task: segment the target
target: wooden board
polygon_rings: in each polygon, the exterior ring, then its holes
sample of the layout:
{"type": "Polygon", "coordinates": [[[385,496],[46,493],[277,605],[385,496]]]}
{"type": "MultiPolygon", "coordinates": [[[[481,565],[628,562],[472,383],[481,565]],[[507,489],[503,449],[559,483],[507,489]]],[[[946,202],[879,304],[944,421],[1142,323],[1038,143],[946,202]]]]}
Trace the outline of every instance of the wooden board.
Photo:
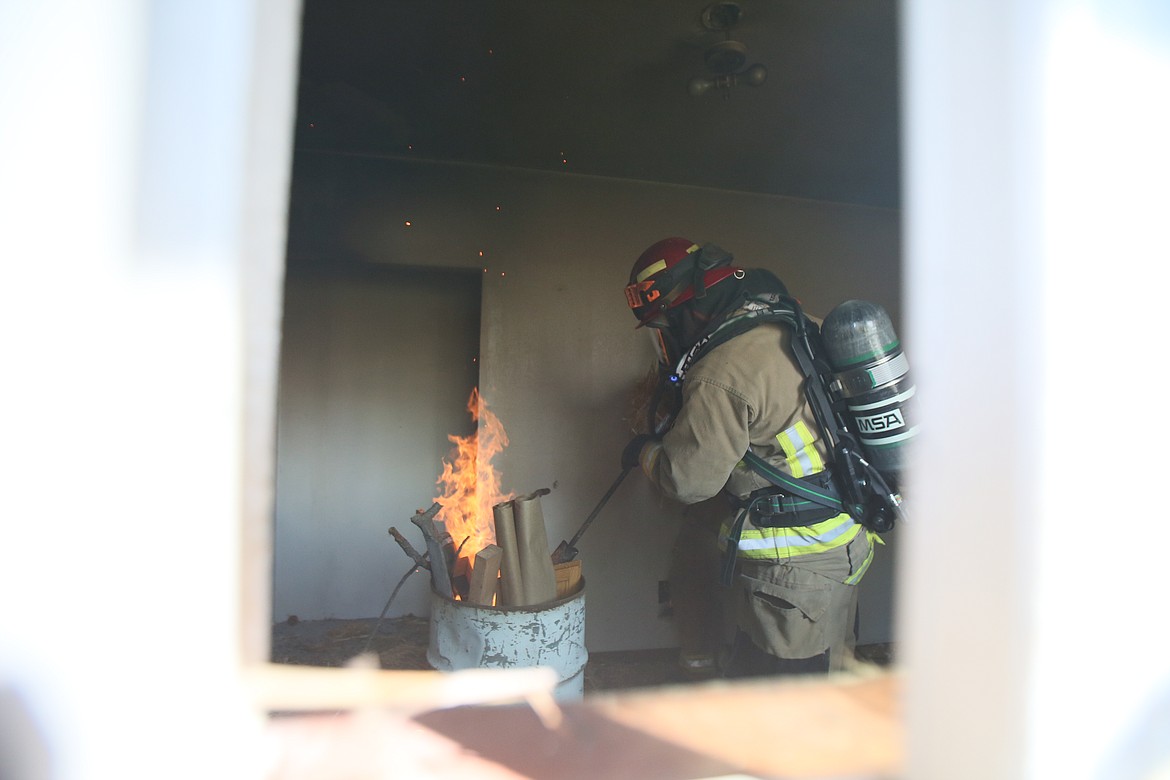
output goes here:
{"type": "Polygon", "coordinates": [[[470,583],[467,600],[471,603],[483,606],[492,606],[498,589],[500,568],[503,552],[500,546],[492,544],[486,546],[476,554],[472,568],[470,583]]]}
{"type": "Polygon", "coordinates": [[[582,573],[582,565],[580,559],[554,565],[556,584],[556,594],[558,599],[575,593],[579,589],[582,573]]]}

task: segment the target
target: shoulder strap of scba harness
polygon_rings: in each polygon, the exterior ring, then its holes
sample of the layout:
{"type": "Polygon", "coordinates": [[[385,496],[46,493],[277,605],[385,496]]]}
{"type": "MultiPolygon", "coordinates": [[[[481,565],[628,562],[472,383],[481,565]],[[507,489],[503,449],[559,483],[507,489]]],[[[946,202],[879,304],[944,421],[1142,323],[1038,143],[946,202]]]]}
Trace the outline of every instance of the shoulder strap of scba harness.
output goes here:
{"type": "Polygon", "coordinates": [[[818,325],[806,317],[797,300],[787,296],[771,296],[772,302],[746,301],[741,314],[731,317],[697,342],[681,359],[667,381],[677,387],[681,385],[690,367],[713,348],[750,329],[767,322],[786,324],[794,332],[791,341],[793,357],[805,378],[805,394],[824,438],[830,461],[825,471],[808,477],[798,478],[777,469],[749,449],[741,459],[746,465],[773,485],[775,490],[758,491],[740,504],[740,509],[727,540],[728,549],[723,572],[724,585],[730,583],[740,536],[748,515],[755,511],[763,527],[789,527],[810,524],[844,512],[869,529],[881,533],[892,530],[895,518],[902,519],[901,499],[888,485],[883,477],[864,457],[839,403],[835,403],[828,385],[829,368],[821,356],[818,325]]]}

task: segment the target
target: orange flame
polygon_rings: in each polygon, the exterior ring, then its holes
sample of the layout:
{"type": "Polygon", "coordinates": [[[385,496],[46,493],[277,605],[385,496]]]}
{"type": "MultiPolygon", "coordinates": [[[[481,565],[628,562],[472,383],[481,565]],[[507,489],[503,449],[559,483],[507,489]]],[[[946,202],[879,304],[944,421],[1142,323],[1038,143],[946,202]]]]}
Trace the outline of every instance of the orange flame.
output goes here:
{"type": "Polygon", "coordinates": [[[468,411],[478,424],[476,432],[466,437],[448,435],[449,441],[455,445],[448,458],[443,460],[443,470],[436,483],[441,494],[434,500],[442,506],[435,519],[443,521],[457,548],[462,545],[461,557],[473,558],[478,551],[495,541],[492,506],[513,497],[512,493],[503,493],[500,489],[500,479],[490,461],[509,444],[507,435],[498,418],[488,409],[477,388],[473,388],[467,404],[468,411]]]}

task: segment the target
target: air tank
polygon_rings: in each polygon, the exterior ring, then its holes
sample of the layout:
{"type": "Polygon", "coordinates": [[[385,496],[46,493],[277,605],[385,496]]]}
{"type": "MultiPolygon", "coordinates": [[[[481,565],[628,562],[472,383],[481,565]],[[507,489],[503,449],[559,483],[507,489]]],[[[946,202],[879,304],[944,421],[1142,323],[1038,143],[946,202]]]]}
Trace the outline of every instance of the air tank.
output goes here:
{"type": "Polygon", "coordinates": [[[824,348],[834,375],[832,389],[845,403],[849,419],[869,462],[884,476],[896,482],[904,470],[907,447],[917,432],[914,400],[915,388],[910,378],[908,362],[887,312],[880,305],[860,300],[847,300],[833,309],[823,321],[821,331],[824,348]]]}

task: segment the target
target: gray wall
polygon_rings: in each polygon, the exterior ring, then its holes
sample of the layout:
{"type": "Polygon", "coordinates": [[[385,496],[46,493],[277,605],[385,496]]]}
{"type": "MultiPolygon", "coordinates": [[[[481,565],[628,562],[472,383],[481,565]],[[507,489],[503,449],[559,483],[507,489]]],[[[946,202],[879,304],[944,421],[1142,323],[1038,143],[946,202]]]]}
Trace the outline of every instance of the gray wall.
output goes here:
{"type": "MultiPolygon", "coordinates": [[[[379,614],[404,570],[405,557],[386,532],[392,525],[408,536],[416,530],[408,521],[413,510],[430,505],[439,461],[450,451],[449,435],[469,435],[475,428],[465,408],[468,395],[477,382],[480,279],[476,272],[404,269],[385,266],[362,269],[343,263],[331,269],[303,269],[290,273],[286,283],[277,430],[273,613],[277,618],[361,617],[379,614]]],[[[410,578],[394,602],[417,612],[427,593],[423,576],[410,578]]]]}
{"type": "MultiPolygon", "coordinates": [[[[899,214],[894,211],[641,182],[481,167],[323,155],[302,155],[296,161],[290,224],[289,271],[331,262],[479,268],[482,275],[480,387],[506,428],[512,445],[497,461],[507,490],[553,489],[542,501],[552,545],[572,534],[619,472],[618,456],[631,431],[625,418],[631,390],[653,362],[649,341],[636,331],[622,294],[631,263],[647,245],[670,234],[721,244],[743,265],[773,268],[811,313],[822,315],[844,298],[863,297],[884,305],[899,323],[899,214]]],[[[593,651],[671,646],[676,642],[670,620],[658,616],[658,581],[665,578],[676,510],[636,475],[628,478],[581,542],[582,558],[588,585],[587,642],[593,651]]],[[[278,480],[275,619],[376,616],[386,595],[370,587],[361,599],[338,592],[327,600],[292,597],[281,538],[295,533],[306,550],[328,531],[295,501],[295,486],[278,480]]],[[[889,641],[892,616],[892,565],[898,543],[895,531],[863,585],[862,642],[889,641]]],[[[357,544],[390,546],[384,519],[408,526],[409,513],[424,502],[380,507],[382,522],[357,544]]],[[[375,579],[387,595],[384,556],[369,571],[350,566],[346,577],[375,579]]],[[[296,333],[285,328],[285,356],[301,350],[296,333]]],[[[425,599],[396,604],[396,610],[425,614],[425,599]]],[[[406,557],[392,549],[393,580],[407,569],[406,557]]],[[[420,340],[442,325],[443,311],[418,329],[420,340]]],[[[282,373],[282,397],[295,390],[296,378],[282,373]]],[[[278,459],[311,457],[282,446],[278,459]]],[[[417,415],[421,409],[393,409],[392,415],[417,415]]],[[[413,484],[402,487],[410,496],[426,485],[413,484]]],[[[320,566],[315,576],[334,577],[320,566]]],[[[301,583],[298,594],[314,588],[301,583]]]]}

